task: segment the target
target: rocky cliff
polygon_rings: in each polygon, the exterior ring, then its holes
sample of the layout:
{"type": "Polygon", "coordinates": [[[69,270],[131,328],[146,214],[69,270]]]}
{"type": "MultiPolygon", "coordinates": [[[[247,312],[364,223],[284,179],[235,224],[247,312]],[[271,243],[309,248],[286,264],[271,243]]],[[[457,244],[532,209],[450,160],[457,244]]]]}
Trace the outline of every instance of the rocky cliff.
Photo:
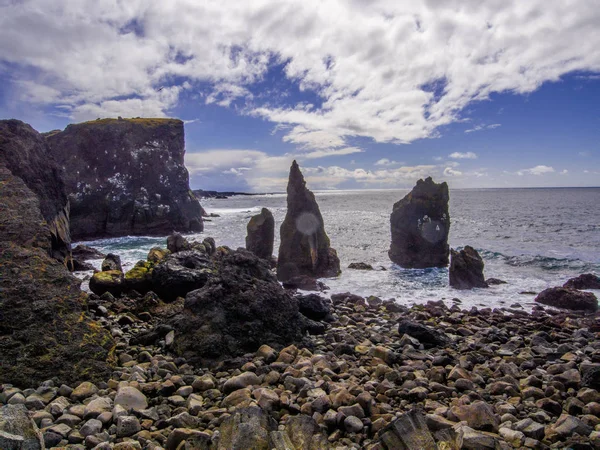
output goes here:
{"type": "Polygon", "coordinates": [[[52,378],[65,382],[106,377],[110,372],[109,362],[114,343],[109,333],[86,316],[85,296],[79,288],[79,281],[70,274],[64,264],[51,257],[64,250],[68,236],[68,226],[65,195],[61,188],[58,170],[44,152],[44,142],[30,126],[18,121],[1,121],[0,126],[0,373],[0,381],[24,386],[52,378]]]}
{"type": "Polygon", "coordinates": [[[280,229],[281,240],[277,266],[277,276],[280,281],[287,281],[300,276],[307,276],[315,278],[324,277],[334,277],[340,274],[340,263],[336,250],[330,247],[330,241],[325,231],[323,219],[314,195],[306,186],[304,178],[295,160],[291,166],[287,190],[287,213],[280,229]]]}
{"type": "MultiPolygon", "coordinates": [[[[12,175],[21,179],[27,187],[32,191],[39,201],[39,209],[48,227],[50,242],[48,253],[57,259],[64,262],[66,257],[70,256],[69,205],[61,172],[60,166],[50,157],[47,145],[43,137],[29,125],[17,120],[1,120],[0,125],[0,166],[9,171],[12,175]]],[[[12,230],[20,233],[24,230],[12,230]]]]}
{"type": "Polygon", "coordinates": [[[438,184],[429,177],[425,180],[419,180],[411,192],[398,202],[393,205],[393,211],[390,218],[391,226],[391,245],[388,253],[391,260],[402,267],[411,268],[444,267],[448,265],[449,254],[448,237],[450,225],[448,206],[449,198],[448,187],[445,182],[438,184]]]}
{"type": "Polygon", "coordinates": [[[189,187],[189,176],[184,164],[184,129],[182,121],[173,119],[103,119],[84,123],[70,125],[63,131],[47,133],[46,138],[52,153],[65,170],[65,181],[71,204],[71,234],[75,239],[131,235],[166,235],[174,231],[202,231],[203,227],[201,206],[189,187]]]}

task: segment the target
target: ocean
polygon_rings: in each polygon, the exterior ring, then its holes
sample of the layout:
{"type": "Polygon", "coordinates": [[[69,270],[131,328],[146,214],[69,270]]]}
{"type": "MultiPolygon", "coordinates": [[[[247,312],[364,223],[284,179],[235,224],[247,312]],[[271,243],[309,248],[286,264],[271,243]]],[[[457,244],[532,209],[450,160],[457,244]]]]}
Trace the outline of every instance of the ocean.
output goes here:
{"type": "MultiPolygon", "coordinates": [[[[347,291],[364,296],[375,295],[384,299],[395,298],[398,303],[409,306],[431,300],[443,300],[449,305],[459,298],[461,308],[480,307],[519,307],[530,311],[536,293],[546,288],[561,285],[570,278],[589,271],[600,275],[600,188],[541,188],[537,189],[450,189],[450,246],[459,249],[468,244],[479,251],[485,263],[485,276],[505,280],[506,284],[468,291],[459,291],[448,287],[448,269],[402,269],[391,262],[387,255],[391,238],[389,218],[394,203],[407,194],[410,190],[368,190],[315,192],[332,246],[337,250],[343,271],[340,277],[321,280],[331,289],[326,294],[347,291]],[[385,270],[363,271],[346,269],[351,262],[364,262],[385,270]]],[[[276,222],[275,256],[279,245],[279,227],[286,214],[286,194],[268,194],[253,196],[234,196],[227,199],[205,199],[201,202],[207,212],[220,215],[206,221],[204,233],[188,235],[190,241],[212,235],[217,244],[236,248],[245,246],[246,225],[250,217],[266,207],[272,211],[276,222]]],[[[126,269],[145,257],[150,248],[157,245],[166,246],[166,237],[125,237],[83,242],[105,253],[111,252],[120,255],[126,269]]],[[[99,267],[100,260],[91,262],[99,267]]]]}

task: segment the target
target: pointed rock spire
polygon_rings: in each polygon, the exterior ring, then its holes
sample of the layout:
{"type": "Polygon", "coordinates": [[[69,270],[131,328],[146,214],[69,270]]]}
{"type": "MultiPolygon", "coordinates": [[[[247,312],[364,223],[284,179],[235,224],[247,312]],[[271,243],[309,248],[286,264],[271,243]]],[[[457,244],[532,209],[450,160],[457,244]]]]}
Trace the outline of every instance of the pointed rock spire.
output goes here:
{"type": "Polygon", "coordinates": [[[292,162],[287,189],[287,213],[280,230],[281,238],[277,268],[277,276],[280,281],[287,281],[297,276],[324,277],[332,277],[340,274],[340,263],[335,250],[330,247],[330,241],[324,229],[324,222],[314,195],[306,186],[304,178],[296,161],[292,162]]]}

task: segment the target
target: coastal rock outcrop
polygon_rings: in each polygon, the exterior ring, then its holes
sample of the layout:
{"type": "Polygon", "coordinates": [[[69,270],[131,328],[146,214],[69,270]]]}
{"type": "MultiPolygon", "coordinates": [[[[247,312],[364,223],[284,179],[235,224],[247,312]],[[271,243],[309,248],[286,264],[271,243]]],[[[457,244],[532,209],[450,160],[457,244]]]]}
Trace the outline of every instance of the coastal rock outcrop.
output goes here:
{"type": "Polygon", "coordinates": [[[187,294],[183,312],[168,323],[175,330],[174,351],[189,360],[203,362],[234,357],[256,350],[264,344],[277,348],[301,339],[303,332],[303,321],[294,298],[282,288],[271,271],[267,261],[244,249],[230,250],[221,246],[213,259],[215,270],[204,286],[187,294]]]}
{"type": "Polygon", "coordinates": [[[281,282],[303,275],[315,278],[322,277],[335,277],[341,273],[339,260],[336,250],[330,247],[330,241],[325,231],[323,219],[314,195],[311,191],[306,188],[306,183],[297,163],[294,161],[291,167],[287,189],[287,213],[280,229],[281,240],[277,265],[277,277],[281,282]]]}
{"type": "Polygon", "coordinates": [[[579,310],[593,312],[597,311],[598,307],[598,302],[596,296],[592,293],[579,291],[574,289],[570,289],[562,287],[554,287],[546,289],[538,294],[534,301],[540,303],[558,308],[574,310],[579,310]]]}
{"type": "Polygon", "coordinates": [[[392,213],[390,217],[391,227],[391,245],[388,254],[391,260],[402,267],[411,268],[444,267],[448,265],[449,252],[448,239],[450,224],[450,218],[448,208],[449,196],[447,183],[436,183],[429,177],[424,180],[419,180],[411,192],[398,202],[394,204],[392,213]]]}
{"type": "Polygon", "coordinates": [[[275,222],[271,211],[263,207],[260,213],[252,217],[247,225],[246,249],[252,252],[262,259],[271,259],[273,254],[274,236],[275,222]]]}
{"type": "Polygon", "coordinates": [[[478,252],[470,246],[466,246],[460,251],[451,250],[451,259],[449,271],[449,283],[451,287],[458,289],[486,288],[489,287],[486,281],[483,273],[484,263],[478,252]]]}
{"type": "Polygon", "coordinates": [[[599,276],[590,273],[586,274],[583,274],[577,277],[568,280],[563,286],[564,288],[577,289],[600,289],[600,278],[599,276]]]}
{"type": "Polygon", "coordinates": [[[71,205],[71,235],[77,239],[131,235],[166,235],[173,231],[203,231],[202,207],[189,187],[189,176],[184,164],[184,127],[182,121],[174,119],[105,119],[66,126],[65,131],[47,132],[45,136],[54,158],[65,168],[65,182],[71,205]]]}
{"type": "Polygon", "coordinates": [[[54,258],[66,263],[70,260],[71,238],[69,226],[69,211],[70,207],[61,169],[57,163],[49,154],[48,146],[42,135],[22,121],[12,119],[10,120],[0,120],[0,167],[6,168],[12,175],[21,179],[27,187],[35,194],[39,203],[38,207],[50,233],[51,244],[48,251],[54,258]]]}
{"type": "MultiPolygon", "coordinates": [[[[23,179],[10,169],[4,158],[0,166],[0,274],[0,380],[20,386],[54,378],[66,383],[84,379],[100,379],[108,375],[114,342],[109,333],[86,315],[86,296],[79,288],[80,281],[70,274],[64,264],[51,257],[58,251],[56,230],[61,227],[46,220],[41,210],[46,200],[50,211],[55,204],[52,199],[38,198],[34,190],[27,185],[25,174],[23,179]]],[[[38,155],[29,147],[23,147],[19,165],[35,167],[38,155]]],[[[18,121],[6,121],[2,123],[3,130],[13,127],[32,135],[32,129],[18,121]]],[[[6,157],[11,144],[2,144],[2,158],[6,157]]],[[[58,217],[61,210],[57,209],[58,217]]]]}

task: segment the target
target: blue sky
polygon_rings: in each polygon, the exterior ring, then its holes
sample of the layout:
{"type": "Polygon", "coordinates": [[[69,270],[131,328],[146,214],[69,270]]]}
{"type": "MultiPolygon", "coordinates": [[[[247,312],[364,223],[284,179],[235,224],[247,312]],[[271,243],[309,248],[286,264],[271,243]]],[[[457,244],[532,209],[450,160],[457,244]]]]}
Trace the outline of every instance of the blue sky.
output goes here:
{"type": "Polygon", "coordinates": [[[194,188],[264,192],[284,190],[290,162],[297,158],[312,189],[406,188],[425,175],[446,181],[453,187],[600,186],[600,9],[587,0],[566,2],[528,1],[332,1],[251,2],[175,0],[164,2],[104,0],[0,1],[0,118],[20,118],[41,131],[65,127],[68,123],[104,117],[177,117],[186,121],[186,162],[194,188]]]}

